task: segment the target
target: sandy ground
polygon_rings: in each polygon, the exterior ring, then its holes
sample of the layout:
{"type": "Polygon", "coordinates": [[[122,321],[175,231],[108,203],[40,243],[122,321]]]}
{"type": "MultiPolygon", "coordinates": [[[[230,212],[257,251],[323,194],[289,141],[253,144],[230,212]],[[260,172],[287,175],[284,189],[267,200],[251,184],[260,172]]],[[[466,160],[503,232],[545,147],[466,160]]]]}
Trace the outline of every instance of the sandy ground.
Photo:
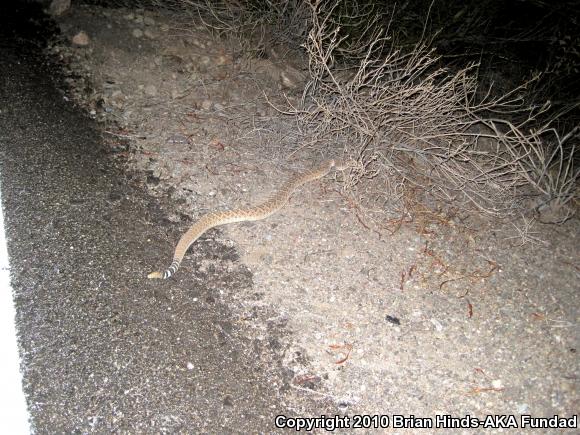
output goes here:
{"type": "MultiPolygon", "coordinates": [[[[293,377],[292,386],[298,393],[332,400],[339,414],[401,415],[434,418],[436,414],[456,417],[497,415],[572,416],[578,413],[578,297],[580,269],[577,220],[558,226],[519,221],[500,225],[473,215],[439,220],[419,229],[414,224],[395,225],[381,235],[366,228],[342,188],[340,173],[301,188],[283,210],[265,221],[232,225],[208,232],[197,244],[216,239],[237,249],[254,282],[244,293],[232,293],[225,284],[221,296],[238,316],[237,324],[250,339],[268,342],[274,330],[285,338],[270,347],[275,355],[260,354],[263,359],[280,357],[293,377]]],[[[169,198],[172,206],[165,210],[170,224],[157,230],[167,238],[162,246],[143,240],[143,248],[158,252],[158,261],[142,274],[168,266],[177,235],[205,212],[259,203],[292,175],[311,167],[324,158],[302,146],[306,141],[294,119],[277,112],[266,100],[281,106],[299,101],[303,76],[295,56],[276,47],[264,58],[250,58],[230,42],[214,38],[204,26],[191,22],[186,27],[173,17],[157,12],[77,7],[58,18],[64,37],[49,50],[63,59],[70,87],[65,93],[103,123],[104,137],[126,162],[127,171],[154,196],[169,198]]],[[[200,257],[193,245],[176,277],[212,270],[215,259],[200,257]]],[[[150,281],[144,291],[153,291],[157,282],[150,281]]]]}

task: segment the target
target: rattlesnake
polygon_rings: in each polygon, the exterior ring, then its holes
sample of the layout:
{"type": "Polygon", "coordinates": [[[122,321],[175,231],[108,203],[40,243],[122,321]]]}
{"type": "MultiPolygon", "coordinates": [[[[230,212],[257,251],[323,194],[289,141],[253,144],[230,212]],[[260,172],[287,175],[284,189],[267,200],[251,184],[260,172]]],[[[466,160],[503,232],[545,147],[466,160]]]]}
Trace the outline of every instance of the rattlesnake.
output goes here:
{"type": "Polygon", "coordinates": [[[308,182],[324,177],[334,168],[341,171],[346,169],[351,165],[333,160],[327,160],[318,166],[305,173],[298,174],[289,180],[268,200],[257,206],[221,212],[212,212],[201,217],[181,238],[176,246],[172,264],[163,272],[153,272],[147,275],[149,279],[168,279],[177,271],[188,248],[204,233],[211,228],[230,223],[262,220],[272,215],[284,206],[295,189],[308,182]]]}

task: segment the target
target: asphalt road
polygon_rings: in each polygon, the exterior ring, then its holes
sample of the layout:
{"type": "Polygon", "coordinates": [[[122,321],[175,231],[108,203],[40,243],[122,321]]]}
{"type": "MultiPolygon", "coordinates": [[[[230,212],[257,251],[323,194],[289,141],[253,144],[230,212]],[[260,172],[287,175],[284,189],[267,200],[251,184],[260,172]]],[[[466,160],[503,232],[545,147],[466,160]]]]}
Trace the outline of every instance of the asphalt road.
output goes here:
{"type": "MultiPolygon", "coordinates": [[[[205,274],[181,273],[179,279],[163,282],[146,280],[146,273],[166,262],[173,248],[165,233],[172,231],[158,204],[132,183],[113,160],[109,150],[102,142],[101,129],[64,99],[59,87],[58,71],[40,55],[47,27],[33,10],[21,14],[0,12],[4,19],[0,45],[0,172],[17,315],[17,328],[23,361],[24,388],[35,433],[268,433],[274,432],[273,419],[278,414],[291,414],[280,391],[288,387],[289,378],[276,368],[266,371],[256,356],[260,347],[243,337],[226,306],[220,300],[220,286],[251,286],[251,276],[240,269],[205,274]]],[[[236,258],[232,250],[209,243],[214,258],[236,258]]],[[[180,229],[171,234],[175,239],[180,229]]]]}

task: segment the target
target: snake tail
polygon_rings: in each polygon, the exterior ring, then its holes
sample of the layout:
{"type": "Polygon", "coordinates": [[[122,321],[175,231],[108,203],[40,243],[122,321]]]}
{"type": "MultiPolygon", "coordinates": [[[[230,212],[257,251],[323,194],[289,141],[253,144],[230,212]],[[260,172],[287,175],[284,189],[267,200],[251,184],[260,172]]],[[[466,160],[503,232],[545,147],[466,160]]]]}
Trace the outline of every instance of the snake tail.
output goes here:
{"type": "Polygon", "coordinates": [[[256,206],[252,207],[221,212],[212,212],[200,218],[180,239],[175,249],[172,263],[164,272],[159,271],[148,274],[148,279],[168,279],[177,272],[185,254],[191,245],[203,234],[211,228],[222,225],[237,222],[262,220],[272,215],[284,206],[295,189],[306,183],[323,177],[329,173],[332,168],[340,171],[345,169],[349,166],[334,160],[327,160],[319,166],[304,173],[295,176],[288,181],[268,200],[256,206]]]}

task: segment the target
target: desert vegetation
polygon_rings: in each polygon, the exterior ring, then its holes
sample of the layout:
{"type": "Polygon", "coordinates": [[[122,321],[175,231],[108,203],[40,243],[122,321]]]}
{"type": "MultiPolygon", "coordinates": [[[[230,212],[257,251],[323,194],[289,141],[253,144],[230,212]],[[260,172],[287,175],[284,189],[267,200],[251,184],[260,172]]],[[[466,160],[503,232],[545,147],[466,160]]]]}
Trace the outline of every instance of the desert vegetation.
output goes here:
{"type": "MultiPolygon", "coordinates": [[[[540,39],[557,47],[547,59],[543,71],[533,70],[528,75],[495,84],[491,78],[491,58],[473,50],[486,43],[483,32],[501,12],[489,5],[461,5],[451,2],[407,2],[403,7],[374,1],[347,2],[341,1],[266,0],[228,1],[173,0],[162,4],[186,13],[193,19],[200,19],[219,36],[237,39],[247,56],[263,56],[268,45],[284,44],[307,55],[308,74],[299,106],[276,107],[279,112],[295,117],[309,139],[297,149],[313,148],[328,155],[342,155],[357,162],[346,183],[351,197],[372,221],[374,211],[391,219],[412,219],[415,213],[445,209],[446,213],[473,209],[500,218],[543,213],[548,222],[563,222],[577,213],[579,168],[577,147],[580,133],[577,118],[580,103],[571,96],[554,104],[549,99],[556,86],[555,81],[576,74],[579,63],[570,28],[562,25],[552,33],[541,27],[509,33],[507,24],[494,33],[491,51],[499,56],[498,40],[499,36],[523,43],[540,39]],[[444,56],[437,46],[456,46],[459,40],[471,50],[461,56],[444,56]],[[450,23],[457,23],[453,34],[450,23]]],[[[559,19],[569,5],[565,2],[551,11],[559,19]]]]}

